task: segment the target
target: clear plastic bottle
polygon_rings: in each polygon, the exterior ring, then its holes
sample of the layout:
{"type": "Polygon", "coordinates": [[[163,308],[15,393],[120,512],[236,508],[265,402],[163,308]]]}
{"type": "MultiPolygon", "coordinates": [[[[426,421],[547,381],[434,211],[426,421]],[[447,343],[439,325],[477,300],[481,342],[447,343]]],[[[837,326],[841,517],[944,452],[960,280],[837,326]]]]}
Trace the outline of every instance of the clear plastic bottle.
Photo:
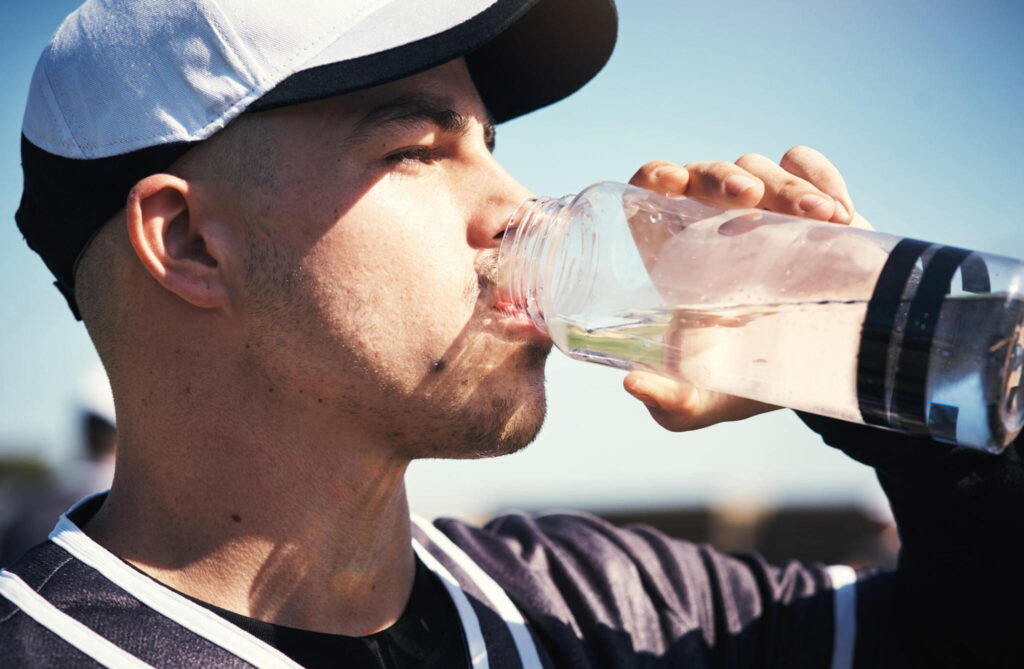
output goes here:
{"type": "Polygon", "coordinates": [[[1024,393],[1021,389],[1024,301],[1021,295],[1024,264],[1014,259],[758,210],[720,210],[687,198],[670,198],[622,184],[603,181],[572,197],[529,199],[513,214],[499,251],[499,281],[510,298],[559,349],[573,358],[621,368],[651,371],[709,389],[823,415],[931,436],[939,440],[999,453],[1018,434],[1024,421],[1024,393]]]}

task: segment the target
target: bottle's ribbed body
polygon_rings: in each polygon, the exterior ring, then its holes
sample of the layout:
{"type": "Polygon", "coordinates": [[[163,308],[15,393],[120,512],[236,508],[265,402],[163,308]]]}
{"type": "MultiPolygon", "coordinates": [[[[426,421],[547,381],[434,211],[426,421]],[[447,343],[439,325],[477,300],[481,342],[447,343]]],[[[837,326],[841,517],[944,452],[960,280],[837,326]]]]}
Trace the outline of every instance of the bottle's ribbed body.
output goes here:
{"type": "Polygon", "coordinates": [[[512,217],[514,235],[508,233],[503,258],[510,264],[503,268],[508,274],[508,282],[513,306],[529,314],[536,327],[543,332],[547,333],[547,326],[543,318],[544,308],[542,301],[545,292],[544,283],[546,276],[544,269],[551,266],[551,254],[556,249],[559,238],[559,229],[569,221],[565,215],[570,204],[568,198],[557,199],[542,197],[525,201],[512,217]]]}

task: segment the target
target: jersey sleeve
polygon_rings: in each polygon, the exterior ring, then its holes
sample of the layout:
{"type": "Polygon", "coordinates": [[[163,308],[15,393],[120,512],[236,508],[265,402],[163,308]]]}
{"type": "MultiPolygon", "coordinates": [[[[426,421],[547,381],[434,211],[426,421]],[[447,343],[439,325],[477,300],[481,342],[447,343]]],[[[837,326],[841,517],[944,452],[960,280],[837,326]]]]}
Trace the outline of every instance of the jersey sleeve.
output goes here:
{"type": "Polygon", "coordinates": [[[1024,643],[1019,635],[1024,626],[1024,577],[1020,568],[1020,543],[1024,535],[1024,441],[1020,436],[998,456],[866,426],[855,425],[801,413],[801,418],[827,442],[859,461],[875,468],[896,520],[902,544],[897,571],[877,587],[863,589],[858,598],[863,625],[858,637],[857,655],[868,666],[1024,667],[1024,643]]]}
{"type": "Polygon", "coordinates": [[[439,521],[438,526],[499,583],[522,610],[552,666],[779,667],[852,667],[834,663],[836,651],[850,657],[854,630],[854,582],[858,575],[848,568],[839,571],[793,562],[773,566],[756,554],[723,554],[710,547],[672,538],[645,526],[618,528],[589,515],[560,513],[533,518],[523,515],[501,516],[481,531],[453,520],[439,521]],[[837,585],[847,589],[846,609],[837,617],[837,585]],[[837,622],[849,638],[836,644],[837,622]]]}
{"type": "Polygon", "coordinates": [[[899,525],[903,548],[895,572],[790,562],[774,566],[755,554],[726,554],[640,526],[619,528],[586,514],[506,515],[479,530],[454,520],[439,521],[438,526],[490,573],[521,608],[554,666],[817,667],[848,669],[888,667],[1023,667],[1020,641],[1022,580],[1017,567],[1016,541],[1023,535],[1024,489],[1019,441],[998,457],[872,428],[815,417],[800,416],[830,444],[876,468],[899,525]]]}

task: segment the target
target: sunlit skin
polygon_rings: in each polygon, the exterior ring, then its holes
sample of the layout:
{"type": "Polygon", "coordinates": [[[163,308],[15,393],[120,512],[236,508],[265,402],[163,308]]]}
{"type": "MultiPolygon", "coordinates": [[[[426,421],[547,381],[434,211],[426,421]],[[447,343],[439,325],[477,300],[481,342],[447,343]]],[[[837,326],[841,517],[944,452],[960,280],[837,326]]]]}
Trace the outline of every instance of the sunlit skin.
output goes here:
{"type": "Polygon", "coordinates": [[[114,253],[133,254],[121,286],[139,295],[139,315],[117,330],[137,342],[108,351],[98,336],[115,388],[122,444],[118,475],[107,503],[87,531],[164,582],[230,609],[303,627],[364,634],[390,624],[401,611],[413,575],[403,477],[408,462],[415,457],[473,457],[517,450],[534,438],[544,416],[543,361],[551,344],[502,307],[490,275],[501,234],[513,208],[530,194],[503,171],[490,152],[493,130],[462,62],[457,63],[369,91],[258,115],[241,129],[262,134],[258,155],[241,161],[273,159],[271,172],[241,185],[216,169],[225,152],[248,149],[232,137],[139,184],[128,201],[123,242],[109,242],[114,253]],[[350,604],[360,598],[381,614],[350,604]]]}
{"type": "Polygon", "coordinates": [[[254,343],[246,355],[278,392],[307,396],[345,407],[347,426],[357,422],[366,439],[385,444],[392,455],[406,459],[429,456],[460,457],[515,451],[533,439],[543,417],[543,360],[550,345],[501,311],[490,270],[505,224],[515,205],[531,194],[506,174],[490,152],[493,130],[464,67],[459,62],[404,82],[267,114],[268,131],[280,137],[278,189],[245,205],[245,216],[269,234],[249,244],[259,256],[250,263],[262,276],[245,284],[251,298],[241,318],[254,343]],[[265,333],[273,333],[273,341],[263,343],[265,333]]]}
{"type": "MultiPolygon", "coordinates": [[[[410,460],[423,457],[465,458],[503,454],[522,448],[536,436],[544,416],[543,363],[551,345],[518,314],[510,313],[493,283],[493,260],[508,216],[529,193],[502,169],[492,153],[493,129],[462,60],[370,90],[248,116],[189,153],[167,171],[139,181],[121,213],[94,239],[77,272],[83,316],[112,380],[120,432],[117,473],[109,498],[85,531],[110,550],[172,587],[221,607],[278,624],[352,636],[379,631],[398,619],[411,591],[414,566],[403,477],[410,460]]],[[[764,206],[846,223],[853,206],[837,172],[821,155],[801,148],[779,164],[745,157],[736,163],[648,164],[633,177],[636,185],[733,206],[764,206]],[[799,207],[809,194],[823,199],[809,210],[799,207]]],[[[764,410],[731,397],[692,402],[694,389],[633,373],[625,384],[667,428],[687,429],[764,410]]]]}

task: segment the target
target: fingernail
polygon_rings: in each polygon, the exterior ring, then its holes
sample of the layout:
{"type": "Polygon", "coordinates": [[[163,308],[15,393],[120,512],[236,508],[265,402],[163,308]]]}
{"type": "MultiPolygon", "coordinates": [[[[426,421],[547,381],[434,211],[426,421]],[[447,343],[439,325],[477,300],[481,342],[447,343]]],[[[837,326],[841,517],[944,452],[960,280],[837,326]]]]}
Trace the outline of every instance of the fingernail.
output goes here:
{"type": "Polygon", "coordinates": [[[841,223],[849,220],[850,216],[848,211],[842,203],[842,202],[837,199],[835,201],[835,210],[833,217],[836,221],[841,223]]]}
{"type": "Polygon", "coordinates": [[[742,175],[731,175],[725,179],[724,184],[725,190],[728,195],[735,197],[739,195],[746,190],[757,185],[758,182],[753,178],[742,175]]]}
{"type": "Polygon", "coordinates": [[[812,194],[807,194],[800,199],[798,206],[802,213],[806,214],[828,202],[825,198],[812,194]]]}

